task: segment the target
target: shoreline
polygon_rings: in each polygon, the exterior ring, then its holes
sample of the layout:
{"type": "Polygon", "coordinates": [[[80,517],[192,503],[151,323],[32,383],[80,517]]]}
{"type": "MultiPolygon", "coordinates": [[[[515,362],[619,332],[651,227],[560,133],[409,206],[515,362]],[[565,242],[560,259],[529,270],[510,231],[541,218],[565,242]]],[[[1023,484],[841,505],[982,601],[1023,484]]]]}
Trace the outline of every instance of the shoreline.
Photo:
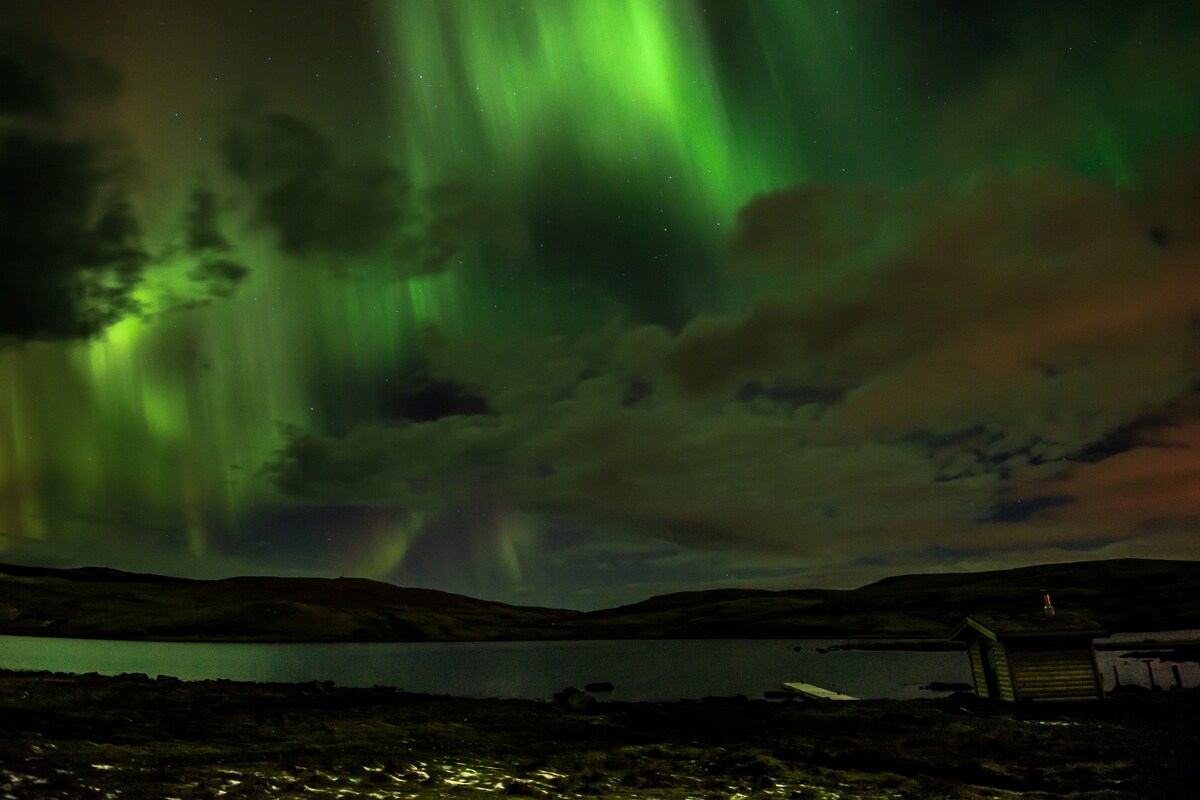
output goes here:
{"type": "Polygon", "coordinates": [[[568,702],[470,699],[338,686],[330,683],[266,684],[0,671],[0,791],[19,797],[197,798],[226,797],[479,797],[481,790],[507,796],[698,797],[873,798],[1063,796],[1090,798],[1185,796],[1200,778],[1200,690],[1120,692],[1104,702],[1066,705],[990,704],[965,693],[937,699],[817,703],[726,698],[676,702],[610,702],[572,709],[568,702]]]}

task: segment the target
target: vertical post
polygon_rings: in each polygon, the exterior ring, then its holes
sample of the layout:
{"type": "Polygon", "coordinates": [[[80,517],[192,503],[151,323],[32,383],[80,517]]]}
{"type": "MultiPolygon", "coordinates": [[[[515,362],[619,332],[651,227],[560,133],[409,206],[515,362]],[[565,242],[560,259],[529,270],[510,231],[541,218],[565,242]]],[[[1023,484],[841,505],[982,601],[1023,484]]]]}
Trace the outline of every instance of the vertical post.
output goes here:
{"type": "Polygon", "coordinates": [[[1115,683],[1114,688],[1121,688],[1121,681],[1119,672],[1117,664],[1113,663],[1112,667],[1114,675],[1114,679],[1115,683]]]}
{"type": "Polygon", "coordinates": [[[1175,682],[1176,688],[1183,688],[1183,685],[1179,666],[1176,664],[1172,664],[1172,670],[1175,682]]]}
{"type": "Polygon", "coordinates": [[[1152,668],[1152,662],[1149,660],[1145,660],[1144,663],[1147,669],[1150,687],[1153,691],[1158,688],[1155,682],[1154,674],[1152,668]]]}

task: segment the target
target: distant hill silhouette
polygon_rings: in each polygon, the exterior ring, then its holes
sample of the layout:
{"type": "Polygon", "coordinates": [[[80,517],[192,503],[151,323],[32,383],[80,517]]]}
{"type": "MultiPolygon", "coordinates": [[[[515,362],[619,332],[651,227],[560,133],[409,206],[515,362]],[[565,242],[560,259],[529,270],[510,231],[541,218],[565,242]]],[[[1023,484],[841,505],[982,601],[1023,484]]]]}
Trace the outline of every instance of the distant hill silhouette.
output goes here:
{"type": "Polygon", "coordinates": [[[1041,607],[1041,589],[1049,590],[1056,608],[1087,614],[1112,632],[1200,628],[1200,561],[1123,559],[1046,565],[988,572],[923,574],[891,577],[854,590],[799,589],[782,591],[719,589],[662,595],[622,607],[589,612],[507,605],[434,590],[406,588],[364,579],[241,577],[219,580],[193,580],[91,567],[67,570],[0,564],[0,634],[139,639],[247,641],[426,641],[626,638],[943,637],[966,614],[1010,614],[1041,607]]]}
{"type": "Polygon", "coordinates": [[[560,620],[578,617],[580,612],[506,605],[434,590],[407,588],[365,579],[238,577],[220,580],[193,580],[91,567],[65,570],[0,564],[0,633],[97,638],[247,641],[438,641],[543,638],[539,632],[560,620]]]}
{"type": "Polygon", "coordinates": [[[943,636],[967,614],[1010,614],[1042,607],[1040,589],[1048,590],[1057,609],[1085,613],[1113,632],[1200,628],[1200,561],[1124,559],[1044,565],[986,572],[896,575],[854,590],[787,590],[778,592],[724,589],[664,595],[626,606],[586,614],[576,623],[594,636],[643,637],[892,636],[915,637],[943,636]]]}

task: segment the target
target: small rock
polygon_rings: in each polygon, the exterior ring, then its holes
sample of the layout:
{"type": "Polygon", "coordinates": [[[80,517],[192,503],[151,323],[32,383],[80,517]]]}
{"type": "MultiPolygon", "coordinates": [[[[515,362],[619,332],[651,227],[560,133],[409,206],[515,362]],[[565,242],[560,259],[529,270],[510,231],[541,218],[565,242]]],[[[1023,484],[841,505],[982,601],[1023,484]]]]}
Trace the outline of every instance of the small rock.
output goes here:
{"type": "Polygon", "coordinates": [[[575,687],[567,687],[563,690],[555,694],[554,699],[555,704],[561,709],[571,711],[580,711],[589,709],[596,704],[596,700],[585,692],[581,691],[575,687]]]}

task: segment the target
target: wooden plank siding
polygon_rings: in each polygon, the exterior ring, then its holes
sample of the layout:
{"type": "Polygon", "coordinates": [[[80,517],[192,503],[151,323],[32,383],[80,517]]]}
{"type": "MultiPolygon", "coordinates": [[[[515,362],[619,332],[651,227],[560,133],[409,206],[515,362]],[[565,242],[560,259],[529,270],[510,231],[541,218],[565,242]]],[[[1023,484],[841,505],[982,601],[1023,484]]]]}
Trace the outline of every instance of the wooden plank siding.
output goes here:
{"type": "Polygon", "coordinates": [[[1108,635],[1106,630],[1082,615],[1069,613],[1055,616],[1023,612],[1009,615],[974,615],[964,618],[951,633],[950,638],[965,643],[977,696],[1005,701],[1076,700],[1104,699],[1104,691],[1095,656],[1093,641],[1095,637],[1108,635]]]}
{"type": "Polygon", "coordinates": [[[1063,643],[1052,646],[1023,646],[1010,642],[1007,648],[1015,700],[1091,700],[1102,697],[1102,688],[1097,676],[1090,642],[1073,644],[1063,643]]]}
{"type": "Polygon", "coordinates": [[[1009,661],[1005,647],[999,643],[992,643],[1000,693],[1000,699],[1010,701],[1015,699],[1014,689],[1009,661]]]}

